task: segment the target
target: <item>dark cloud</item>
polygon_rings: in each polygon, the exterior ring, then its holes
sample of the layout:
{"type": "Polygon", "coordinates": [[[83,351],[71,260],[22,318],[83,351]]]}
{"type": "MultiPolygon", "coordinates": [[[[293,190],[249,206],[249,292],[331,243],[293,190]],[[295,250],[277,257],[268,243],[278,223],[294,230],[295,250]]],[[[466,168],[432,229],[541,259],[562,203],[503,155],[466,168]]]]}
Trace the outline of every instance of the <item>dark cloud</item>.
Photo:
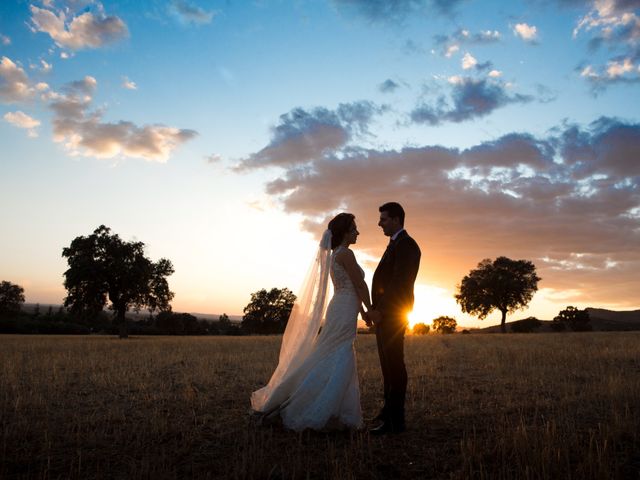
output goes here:
{"type": "Polygon", "coordinates": [[[487,61],[482,63],[478,63],[475,65],[475,69],[480,72],[484,72],[485,71],[490,70],[493,68],[493,64],[491,61],[487,61]]]}
{"type": "Polygon", "coordinates": [[[184,0],[173,0],[171,4],[170,10],[178,19],[184,23],[196,25],[202,25],[210,23],[215,15],[215,12],[205,10],[184,0]]]}
{"type": "Polygon", "coordinates": [[[625,13],[636,9],[640,9],[640,0],[609,0],[613,10],[618,13],[625,13]]]}
{"type": "Polygon", "coordinates": [[[432,13],[443,15],[449,15],[453,13],[459,4],[465,0],[332,0],[334,5],[342,12],[362,17],[368,21],[376,23],[390,22],[395,23],[404,21],[408,17],[415,14],[423,14],[428,15],[432,13]]]}
{"type": "Polygon", "coordinates": [[[399,150],[344,149],[315,156],[302,167],[273,159],[272,163],[284,165],[283,173],[266,185],[267,193],[282,203],[286,211],[304,216],[304,227],[318,235],[335,210],[346,209],[356,215],[360,232],[357,249],[376,258],[383,252],[385,240],[376,225],[378,205],[391,200],[402,202],[407,212],[407,228],[422,246],[423,256],[419,281],[451,289],[479,260],[503,255],[533,260],[543,280],[542,287],[552,289],[573,300],[592,303],[628,302],[640,288],[640,249],[640,167],[637,160],[640,149],[640,125],[604,118],[586,127],[562,126],[546,139],[516,132],[464,150],[429,145],[399,150]]]}
{"type": "Polygon", "coordinates": [[[436,45],[440,49],[442,54],[446,56],[451,56],[451,54],[459,50],[461,45],[484,45],[496,43],[501,40],[501,34],[496,30],[489,30],[473,33],[465,29],[459,29],[450,35],[437,35],[433,37],[436,45]]]}
{"type": "Polygon", "coordinates": [[[513,133],[505,135],[494,141],[489,141],[477,146],[472,147],[462,152],[460,164],[469,167],[485,167],[480,173],[488,176],[491,168],[498,167],[514,168],[520,166],[527,166],[539,172],[547,171],[554,165],[553,159],[553,146],[547,141],[539,140],[528,134],[513,133]]]}
{"type": "Polygon", "coordinates": [[[585,131],[577,126],[570,127],[562,135],[562,156],[571,168],[574,178],[584,178],[597,174],[616,177],[640,177],[640,131],[636,125],[622,122],[618,120],[603,118],[590,125],[590,129],[585,131]]]}
{"type": "Polygon", "coordinates": [[[398,89],[400,86],[398,83],[390,79],[387,79],[379,85],[378,89],[383,93],[391,93],[398,89]]]}
{"type": "Polygon", "coordinates": [[[272,129],[273,133],[271,142],[263,149],[242,160],[235,168],[239,170],[269,166],[289,166],[303,164],[321,156],[328,152],[336,151],[346,146],[349,141],[356,135],[362,135],[368,133],[368,127],[374,116],[384,111],[385,107],[377,106],[367,100],[345,104],[340,104],[337,109],[331,110],[321,107],[310,110],[297,108],[281,116],[278,124],[272,129]]]}
{"type": "Polygon", "coordinates": [[[465,77],[456,79],[452,87],[451,100],[451,105],[441,96],[436,105],[420,104],[410,113],[411,120],[416,123],[426,123],[434,125],[449,121],[458,123],[468,120],[485,116],[497,109],[512,103],[525,103],[533,100],[532,96],[508,93],[503,83],[465,77]]]}

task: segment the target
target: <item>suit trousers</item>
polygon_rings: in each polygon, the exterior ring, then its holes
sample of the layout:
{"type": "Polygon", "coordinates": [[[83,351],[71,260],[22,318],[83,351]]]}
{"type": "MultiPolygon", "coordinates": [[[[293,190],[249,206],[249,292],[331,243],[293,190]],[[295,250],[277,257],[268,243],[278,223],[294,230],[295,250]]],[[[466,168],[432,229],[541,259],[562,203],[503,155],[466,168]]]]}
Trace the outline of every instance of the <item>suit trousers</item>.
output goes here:
{"type": "Polygon", "coordinates": [[[406,318],[402,316],[385,316],[381,322],[376,326],[376,337],[384,384],[384,397],[383,416],[388,420],[399,423],[404,423],[404,408],[407,384],[407,373],[404,361],[404,338],[406,326],[406,318]]]}

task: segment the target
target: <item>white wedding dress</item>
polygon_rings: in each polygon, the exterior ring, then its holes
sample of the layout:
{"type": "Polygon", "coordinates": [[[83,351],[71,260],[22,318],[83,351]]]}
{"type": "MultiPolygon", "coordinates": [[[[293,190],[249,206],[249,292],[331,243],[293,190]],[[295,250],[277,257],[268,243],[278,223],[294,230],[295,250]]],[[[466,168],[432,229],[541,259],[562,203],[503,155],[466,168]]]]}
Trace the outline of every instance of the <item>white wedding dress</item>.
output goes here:
{"type": "MultiPolygon", "coordinates": [[[[269,418],[280,417],[284,426],[289,429],[299,431],[308,428],[318,430],[329,428],[358,428],[362,426],[362,416],[354,346],[360,302],[352,282],[344,268],[334,260],[336,255],[344,247],[340,246],[331,254],[330,273],[334,289],[334,294],[327,308],[324,323],[319,334],[315,337],[307,354],[300,364],[290,369],[279,384],[274,386],[266,395],[267,387],[252,393],[252,406],[255,411],[269,418]]],[[[291,362],[296,362],[295,357],[291,362]]]]}

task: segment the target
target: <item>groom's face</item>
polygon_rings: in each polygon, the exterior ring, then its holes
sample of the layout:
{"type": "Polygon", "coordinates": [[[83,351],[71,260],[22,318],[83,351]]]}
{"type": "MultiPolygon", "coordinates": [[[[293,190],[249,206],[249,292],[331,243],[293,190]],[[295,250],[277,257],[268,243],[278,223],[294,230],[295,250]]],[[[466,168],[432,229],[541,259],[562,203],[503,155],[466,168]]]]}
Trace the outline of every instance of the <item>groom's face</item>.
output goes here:
{"type": "Polygon", "coordinates": [[[380,219],[378,224],[382,229],[385,236],[393,236],[401,228],[400,221],[399,217],[390,217],[387,211],[381,211],[380,214],[380,219]]]}

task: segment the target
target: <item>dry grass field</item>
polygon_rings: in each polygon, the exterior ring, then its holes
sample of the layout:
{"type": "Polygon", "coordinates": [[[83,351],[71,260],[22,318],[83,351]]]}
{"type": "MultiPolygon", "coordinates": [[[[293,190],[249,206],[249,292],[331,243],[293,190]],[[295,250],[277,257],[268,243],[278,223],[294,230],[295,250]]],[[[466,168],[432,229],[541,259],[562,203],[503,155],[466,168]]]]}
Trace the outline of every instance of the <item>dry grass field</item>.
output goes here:
{"type": "MultiPolygon", "coordinates": [[[[407,479],[412,478],[477,479],[640,479],[640,333],[583,333],[579,334],[408,336],[406,354],[409,378],[407,433],[383,438],[373,437],[366,432],[292,433],[273,427],[254,427],[248,417],[249,393],[266,382],[277,360],[280,337],[142,337],[121,341],[112,337],[0,336],[0,478],[272,478],[407,479]]],[[[369,418],[379,409],[380,377],[374,337],[363,334],[356,339],[363,408],[369,418]]]]}

